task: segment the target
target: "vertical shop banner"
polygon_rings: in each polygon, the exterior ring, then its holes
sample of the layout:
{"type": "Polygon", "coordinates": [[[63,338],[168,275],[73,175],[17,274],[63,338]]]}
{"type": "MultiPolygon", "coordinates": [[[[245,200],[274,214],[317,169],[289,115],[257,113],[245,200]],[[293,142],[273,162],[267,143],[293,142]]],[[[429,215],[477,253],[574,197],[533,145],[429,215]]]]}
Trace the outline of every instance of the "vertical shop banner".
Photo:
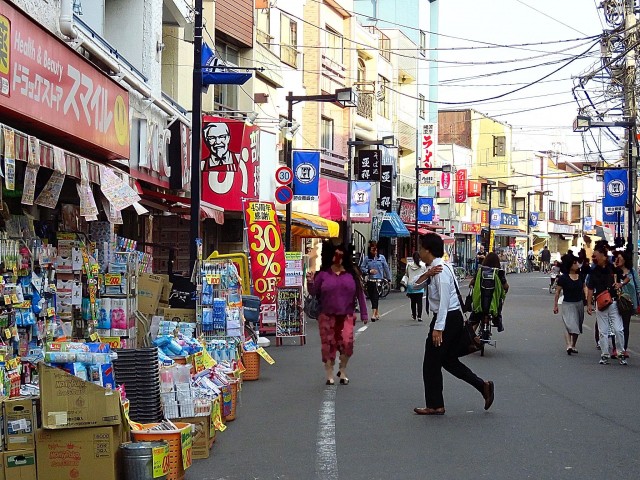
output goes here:
{"type": "Polygon", "coordinates": [[[319,196],[320,164],[320,153],[311,151],[294,151],[292,164],[294,176],[293,183],[294,200],[318,200],[319,196]]]}
{"type": "Polygon", "coordinates": [[[254,291],[261,301],[261,322],[273,324],[276,322],[277,312],[275,307],[277,296],[277,288],[284,284],[285,270],[285,255],[274,203],[268,202],[246,202],[245,217],[254,291]]]}
{"type": "Polygon", "coordinates": [[[381,174],[381,150],[364,150],[359,152],[356,161],[356,179],[360,181],[375,182],[379,182],[381,174]]]}
{"type": "Polygon", "coordinates": [[[15,166],[15,131],[4,126],[3,128],[4,146],[4,166],[5,188],[10,191],[15,190],[15,177],[16,173],[15,166]]]}
{"type": "Polygon", "coordinates": [[[64,152],[60,147],[53,147],[54,170],[51,176],[38,196],[35,200],[35,204],[48,208],[53,209],[56,207],[64,182],[66,174],[66,164],[64,152]]]}
{"type": "Polygon", "coordinates": [[[588,216],[590,217],[584,217],[583,222],[583,231],[586,232],[592,231],[594,226],[593,221],[593,217],[588,216]]]}
{"type": "Polygon", "coordinates": [[[618,220],[618,214],[625,211],[628,198],[627,189],[628,187],[627,170],[604,170],[604,185],[605,195],[603,201],[603,223],[616,223],[618,220]]]}
{"type": "Polygon", "coordinates": [[[127,91],[58,38],[32,20],[9,2],[0,0],[0,109],[11,112],[13,117],[45,126],[51,132],[57,133],[102,150],[104,155],[110,158],[130,158],[129,125],[129,96],[127,91]]]}
{"type": "Polygon", "coordinates": [[[420,138],[420,159],[417,166],[422,169],[419,173],[419,183],[418,194],[422,197],[435,197],[435,180],[430,170],[435,164],[437,149],[437,123],[429,123],[423,125],[423,129],[420,138]]]}
{"type": "Polygon", "coordinates": [[[502,209],[491,209],[490,214],[490,228],[499,228],[501,224],[502,218],[502,209]]]}
{"type": "Polygon", "coordinates": [[[480,197],[481,195],[481,183],[482,182],[469,180],[467,187],[468,185],[467,197],[480,197]]]}
{"type": "Polygon", "coordinates": [[[422,197],[418,199],[418,222],[423,223],[435,221],[434,220],[435,211],[434,206],[434,202],[433,198],[422,198],[422,197]]]}
{"type": "Polygon", "coordinates": [[[481,210],[481,225],[484,226],[489,224],[489,212],[486,210],[481,210]]]}
{"type": "Polygon", "coordinates": [[[202,201],[208,204],[219,207],[227,211],[234,211],[239,212],[243,210],[243,199],[257,198],[259,194],[259,164],[260,160],[259,145],[260,129],[255,126],[248,126],[242,121],[205,115],[202,119],[202,152],[201,161],[202,183],[202,201]]]}
{"type": "Polygon", "coordinates": [[[451,173],[447,172],[442,172],[440,182],[440,188],[438,192],[438,198],[450,198],[452,194],[452,184],[451,173]]]}
{"type": "Polygon", "coordinates": [[[360,221],[367,221],[371,219],[370,204],[372,185],[370,182],[352,182],[351,214],[351,217],[360,221]]]}
{"type": "Polygon", "coordinates": [[[466,202],[467,196],[467,169],[461,169],[456,172],[456,186],[455,203],[462,203],[466,202]]]}
{"type": "Polygon", "coordinates": [[[381,174],[379,204],[379,208],[384,211],[388,213],[392,211],[392,195],[393,173],[393,165],[381,165],[381,174]]]}
{"type": "Polygon", "coordinates": [[[530,212],[529,214],[529,218],[528,223],[529,227],[537,227],[538,223],[539,216],[539,212],[530,212]]]}

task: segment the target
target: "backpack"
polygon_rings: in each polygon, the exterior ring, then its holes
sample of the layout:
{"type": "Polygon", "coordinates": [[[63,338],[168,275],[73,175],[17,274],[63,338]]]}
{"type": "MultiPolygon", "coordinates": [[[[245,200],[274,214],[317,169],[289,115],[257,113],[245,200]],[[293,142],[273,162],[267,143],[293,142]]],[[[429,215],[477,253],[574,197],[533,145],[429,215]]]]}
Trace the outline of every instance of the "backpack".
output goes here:
{"type": "Polygon", "coordinates": [[[477,272],[472,293],[472,309],[473,313],[484,313],[483,310],[492,315],[497,317],[500,304],[505,297],[505,293],[503,285],[498,276],[499,269],[483,266],[477,272]],[[483,297],[485,300],[485,305],[483,309],[483,297]],[[486,299],[491,299],[487,303],[486,299]]]}

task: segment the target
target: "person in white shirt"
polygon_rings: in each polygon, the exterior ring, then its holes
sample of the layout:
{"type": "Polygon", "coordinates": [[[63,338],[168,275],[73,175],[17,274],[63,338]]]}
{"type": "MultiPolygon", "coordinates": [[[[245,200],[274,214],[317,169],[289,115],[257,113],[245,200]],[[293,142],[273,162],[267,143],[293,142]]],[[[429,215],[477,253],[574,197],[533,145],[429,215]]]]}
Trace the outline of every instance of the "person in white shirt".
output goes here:
{"type": "Polygon", "coordinates": [[[458,355],[462,341],[463,319],[456,281],[452,268],[443,261],[444,243],[441,237],[436,234],[430,233],[420,238],[420,257],[428,267],[428,271],[414,282],[417,287],[427,285],[429,308],[434,315],[426,341],[423,365],[423,376],[426,406],[413,408],[417,415],[441,415],[445,413],[443,394],[442,368],[458,378],[470,384],[480,392],[485,400],[484,409],[488,410],[494,401],[494,383],[480,378],[459,360],[458,355]]]}

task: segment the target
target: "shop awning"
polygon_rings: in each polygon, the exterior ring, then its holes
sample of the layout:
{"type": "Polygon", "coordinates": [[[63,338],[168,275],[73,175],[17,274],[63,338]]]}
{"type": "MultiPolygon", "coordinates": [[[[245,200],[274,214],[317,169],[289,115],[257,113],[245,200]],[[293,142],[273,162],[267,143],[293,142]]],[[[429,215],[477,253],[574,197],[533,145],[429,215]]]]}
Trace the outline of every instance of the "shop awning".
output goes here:
{"type": "Polygon", "coordinates": [[[324,218],[336,221],[345,221],[347,208],[347,183],[339,180],[326,178],[320,178],[319,183],[319,215],[324,218]]]}
{"type": "Polygon", "coordinates": [[[550,238],[550,236],[548,233],[544,232],[532,232],[534,236],[535,236],[539,238],[550,238]]]}
{"type": "Polygon", "coordinates": [[[527,234],[518,230],[506,229],[494,229],[496,230],[491,230],[493,231],[495,236],[510,237],[523,238],[527,238],[527,234]]]}
{"type": "MultiPolygon", "coordinates": [[[[339,224],[316,215],[298,212],[292,212],[291,221],[292,229],[291,227],[292,235],[304,238],[335,238],[339,236],[339,224]]],[[[280,211],[278,214],[280,221],[282,230],[284,231],[285,225],[285,212],[280,211]]]]}
{"type": "MultiPolygon", "coordinates": [[[[434,233],[440,236],[443,240],[445,244],[451,244],[455,243],[455,238],[434,231],[420,226],[419,225],[418,232],[419,235],[424,235],[430,233],[434,233]]],[[[405,224],[407,229],[412,233],[415,232],[415,227],[411,225],[407,225],[405,224]]]]}
{"type": "Polygon", "coordinates": [[[379,234],[380,237],[388,237],[392,238],[399,237],[406,237],[410,236],[409,230],[406,227],[396,212],[391,212],[385,214],[382,221],[379,234]]]}

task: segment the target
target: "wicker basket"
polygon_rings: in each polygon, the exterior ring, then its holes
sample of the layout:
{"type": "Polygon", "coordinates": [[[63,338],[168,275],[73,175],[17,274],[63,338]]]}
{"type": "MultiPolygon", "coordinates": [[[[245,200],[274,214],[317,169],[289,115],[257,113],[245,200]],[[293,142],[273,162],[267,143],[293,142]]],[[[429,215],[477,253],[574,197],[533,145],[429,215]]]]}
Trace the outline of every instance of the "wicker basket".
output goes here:
{"type": "Polygon", "coordinates": [[[143,430],[135,431],[131,431],[134,441],[144,441],[142,442],[162,440],[166,442],[169,446],[169,459],[170,465],[169,472],[167,476],[167,480],[183,480],[185,477],[185,472],[183,468],[182,454],[181,433],[183,429],[191,429],[191,425],[185,423],[173,422],[181,430],[151,431],[147,430],[159,424],[154,423],[143,425],[143,430]]]}
{"type": "Polygon", "coordinates": [[[254,351],[244,352],[242,359],[245,369],[242,379],[248,381],[254,381],[259,379],[260,373],[260,364],[261,358],[259,354],[254,351]]]}
{"type": "Polygon", "coordinates": [[[230,415],[226,416],[224,420],[228,422],[236,419],[236,413],[238,393],[238,387],[239,381],[232,381],[230,385],[231,387],[231,395],[232,399],[231,406],[231,411],[230,415]]]}

